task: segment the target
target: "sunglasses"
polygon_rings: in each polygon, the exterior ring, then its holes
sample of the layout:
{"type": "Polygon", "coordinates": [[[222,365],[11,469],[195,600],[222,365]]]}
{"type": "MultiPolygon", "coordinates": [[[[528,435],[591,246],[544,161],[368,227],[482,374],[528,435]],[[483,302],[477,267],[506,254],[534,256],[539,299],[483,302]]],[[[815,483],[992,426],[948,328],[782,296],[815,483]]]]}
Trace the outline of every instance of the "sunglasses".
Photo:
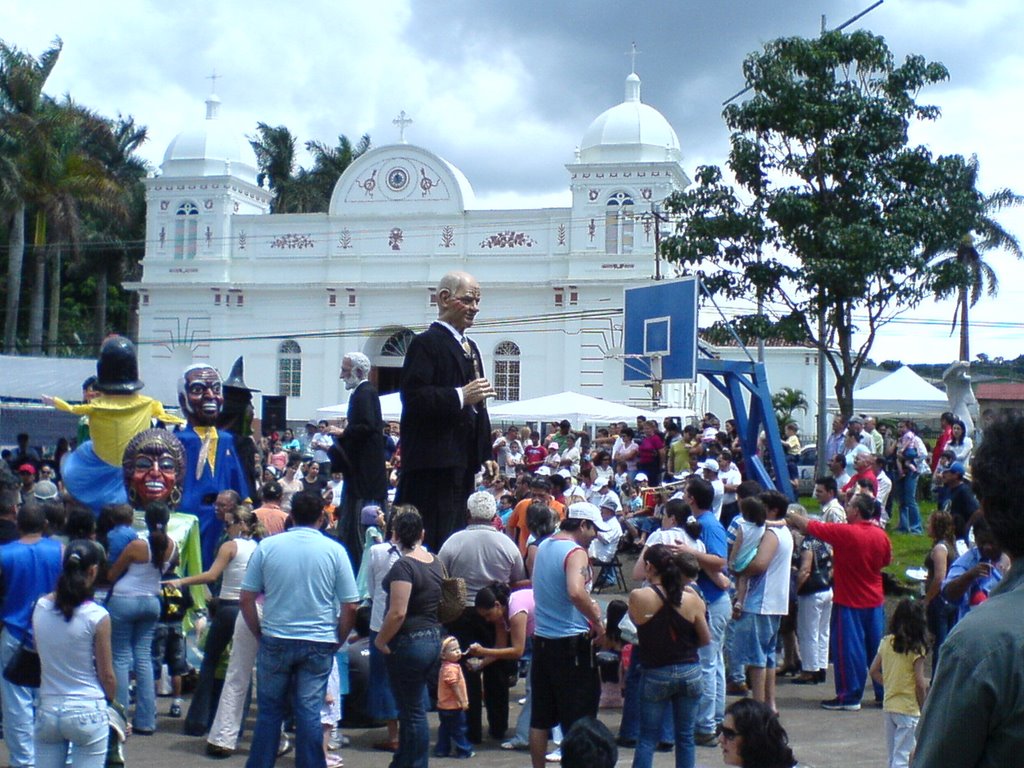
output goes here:
{"type": "Polygon", "coordinates": [[[731,741],[737,738],[740,734],[734,729],[723,726],[719,726],[718,732],[726,741],[731,741]]]}

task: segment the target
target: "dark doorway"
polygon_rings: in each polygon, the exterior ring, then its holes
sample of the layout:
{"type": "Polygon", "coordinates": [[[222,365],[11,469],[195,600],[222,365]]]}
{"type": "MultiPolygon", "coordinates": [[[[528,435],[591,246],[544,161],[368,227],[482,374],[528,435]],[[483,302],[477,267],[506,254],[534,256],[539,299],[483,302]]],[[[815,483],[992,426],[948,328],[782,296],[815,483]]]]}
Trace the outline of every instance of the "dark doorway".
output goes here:
{"type": "Polygon", "coordinates": [[[376,367],[372,369],[372,377],[380,395],[384,395],[398,391],[400,387],[401,371],[401,367],[376,367]]]}

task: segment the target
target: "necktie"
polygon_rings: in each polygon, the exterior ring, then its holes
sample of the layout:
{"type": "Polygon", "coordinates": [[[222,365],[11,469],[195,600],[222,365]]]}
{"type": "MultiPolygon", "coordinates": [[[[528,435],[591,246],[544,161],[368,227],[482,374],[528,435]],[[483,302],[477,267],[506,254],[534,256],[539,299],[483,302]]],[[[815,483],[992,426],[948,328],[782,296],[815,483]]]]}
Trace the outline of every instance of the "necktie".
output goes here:
{"type": "Polygon", "coordinates": [[[461,342],[462,348],[466,357],[472,361],[474,372],[476,378],[482,378],[482,376],[476,356],[473,354],[473,350],[467,337],[463,336],[461,342]]]}

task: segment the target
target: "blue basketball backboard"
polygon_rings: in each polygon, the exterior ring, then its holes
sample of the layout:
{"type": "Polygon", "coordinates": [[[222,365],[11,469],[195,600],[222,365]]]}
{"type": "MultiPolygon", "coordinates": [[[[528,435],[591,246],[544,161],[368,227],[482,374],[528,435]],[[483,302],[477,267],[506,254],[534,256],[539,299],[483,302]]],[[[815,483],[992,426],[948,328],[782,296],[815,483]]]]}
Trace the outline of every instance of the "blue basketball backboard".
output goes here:
{"type": "Polygon", "coordinates": [[[693,382],[696,376],[697,278],[684,278],[678,280],[659,282],[647,286],[624,289],[624,382],[648,381],[651,377],[651,356],[660,356],[662,368],[661,379],[665,382],[693,382]]]}

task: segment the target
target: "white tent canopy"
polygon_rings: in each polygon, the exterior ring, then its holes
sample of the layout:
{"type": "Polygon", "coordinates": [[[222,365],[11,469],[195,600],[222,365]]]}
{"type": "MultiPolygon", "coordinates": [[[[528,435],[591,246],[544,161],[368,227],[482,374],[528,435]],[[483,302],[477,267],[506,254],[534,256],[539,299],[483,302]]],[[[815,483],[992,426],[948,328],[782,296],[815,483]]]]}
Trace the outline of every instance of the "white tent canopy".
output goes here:
{"type": "Polygon", "coordinates": [[[568,420],[576,430],[586,424],[605,424],[618,421],[635,421],[637,416],[649,414],[651,412],[570,391],[526,400],[511,402],[489,408],[491,422],[514,422],[519,423],[528,421],[545,422],[568,420]]]}
{"type": "MultiPolygon", "coordinates": [[[[945,393],[927,382],[907,366],[903,366],[884,378],[862,389],[855,390],[853,394],[855,412],[881,416],[888,415],[928,415],[935,416],[944,411],[949,410],[949,404],[945,393]]],[[[830,408],[838,408],[838,400],[833,396],[829,396],[828,403],[830,408]]]]}
{"type": "MultiPolygon", "coordinates": [[[[402,412],[402,403],[398,391],[380,397],[382,416],[385,421],[400,421],[402,412]]],[[[336,405],[323,407],[317,410],[317,414],[323,418],[332,419],[342,418],[346,416],[348,408],[348,402],[336,405]]]]}
{"type": "MultiPolygon", "coordinates": [[[[586,395],[568,391],[557,394],[499,405],[488,408],[492,422],[522,423],[528,421],[544,422],[569,420],[575,429],[587,423],[599,425],[619,421],[635,421],[636,417],[651,412],[586,395]]],[[[402,404],[399,392],[380,396],[382,415],[386,421],[401,420],[402,404]]],[[[343,418],[347,412],[347,403],[319,408],[317,414],[325,418],[343,418]]]]}

